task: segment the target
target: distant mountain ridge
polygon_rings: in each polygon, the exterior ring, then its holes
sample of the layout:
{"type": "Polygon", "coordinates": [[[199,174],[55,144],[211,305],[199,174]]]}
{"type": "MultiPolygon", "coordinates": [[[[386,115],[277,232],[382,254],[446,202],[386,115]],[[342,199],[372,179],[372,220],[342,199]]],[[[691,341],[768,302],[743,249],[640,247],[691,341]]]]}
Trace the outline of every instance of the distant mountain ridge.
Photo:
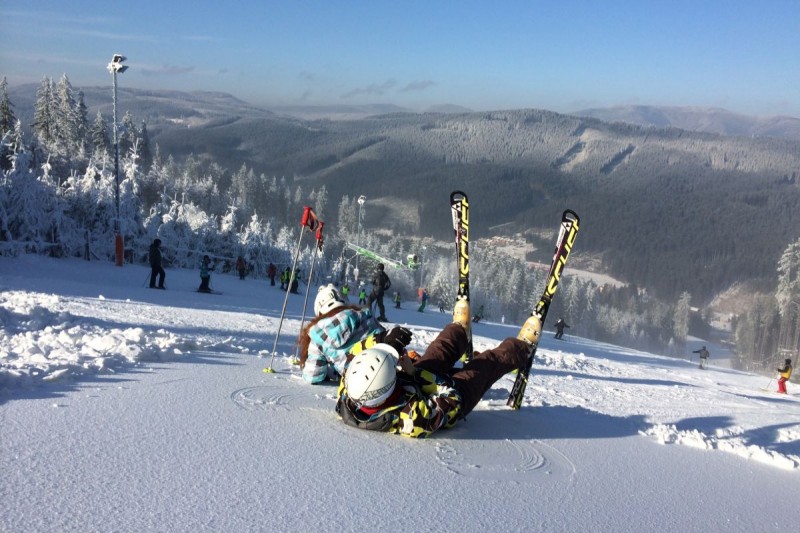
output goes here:
{"type": "Polygon", "coordinates": [[[604,108],[586,109],[572,114],[595,118],[608,122],[622,122],[660,128],[673,127],[689,131],[711,133],[729,136],[760,137],[773,137],[800,140],[800,118],[784,116],[759,117],[736,113],[720,108],[654,106],[629,105],[604,108]]]}

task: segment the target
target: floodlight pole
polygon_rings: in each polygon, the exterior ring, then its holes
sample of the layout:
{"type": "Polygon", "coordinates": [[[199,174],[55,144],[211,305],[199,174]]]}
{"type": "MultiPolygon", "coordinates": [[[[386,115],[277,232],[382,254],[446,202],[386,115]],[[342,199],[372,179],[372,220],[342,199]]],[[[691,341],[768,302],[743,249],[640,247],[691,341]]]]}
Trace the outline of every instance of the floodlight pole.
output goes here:
{"type": "MultiPolygon", "coordinates": [[[[357,232],[357,243],[356,241],[357,246],[360,246],[360,236],[362,221],[362,208],[366,200],[366,196],[362,195],[358,199],[359,209],[358,213],[357,232]]],[[[356,258],[356,271],[358,271],[359,256],[357,253],[356,258]]]]}
{"type": "Polygon", "coordinates": [[[113,129],[114,159],[115,183],[115,195],[116,217],[114,226],[115,236],[115,257],[117,266],[122,266],[124,261],[124,239],[121,233],[120,204],[119,156],[118,137],[117,106],[117,73],[122,73],[129,67],[121,65],[126,58],[120,54],[115,54],[112,59],[107,68],[112,75],[113,129]]]}

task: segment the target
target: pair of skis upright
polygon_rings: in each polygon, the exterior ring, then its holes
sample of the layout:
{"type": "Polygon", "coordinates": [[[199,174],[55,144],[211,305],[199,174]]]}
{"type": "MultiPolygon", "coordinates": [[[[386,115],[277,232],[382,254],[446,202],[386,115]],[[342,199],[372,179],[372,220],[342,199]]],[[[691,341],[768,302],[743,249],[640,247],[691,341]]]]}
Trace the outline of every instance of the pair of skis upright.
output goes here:
{"type": "Polygon", "coordinates": [[[559,233],[553,258],[542,295],[530,315],[538,318],[539,330],[536,335],[535,341],[532,343],[525,367],[520,369],[506,404],[516,410],[521,407],[530,372],[538,345],[542,327],[556,291],[579,229],[579,217],[574,211],[565,210],[562,215],[559,233]]]}
{"type": "MultiPolygon", "coordinates": [[[[538,345],[538,340],[550,305],[558,287],[559,282],[579,229],[579,217],[573,210],[565,210],[562,215],[559,233],[552,262],[546,279],[545,288],[531,314],[539,319],[539,330],[532,345],[524,368],[520,368],[506,405],[518,410],[522,403],[530,372],[538,345]]],[[[466,194],[460,191],[453,191],[450,196],[450,203],[456,247],[456,255],[458,270],[458,282],[456,302],[465,301],[469,304],[469,204],[466,194]]],[[[469,343],[466,357],[468,361],[472,356],[473,350],[471,328],[468,328],[469,343]]]]}
{"type": "MultiPolygon", "coordinates": [[[[465,302],[468,310],[470,298],[469,289],[469,204],[466,194],[460,191],[453,191],[450,196],[450,203],[456,248],[456,257],[458,269],[458,283],[454,313],[460,301],[465,302]]],[[[473,349],[471,327],[467,327],[468,343],[467,350],[462,359],[466,361],[472,359],[473,349]]],[[[471,316],[468,311],[467,325],[470,326],[471,316]]]]}

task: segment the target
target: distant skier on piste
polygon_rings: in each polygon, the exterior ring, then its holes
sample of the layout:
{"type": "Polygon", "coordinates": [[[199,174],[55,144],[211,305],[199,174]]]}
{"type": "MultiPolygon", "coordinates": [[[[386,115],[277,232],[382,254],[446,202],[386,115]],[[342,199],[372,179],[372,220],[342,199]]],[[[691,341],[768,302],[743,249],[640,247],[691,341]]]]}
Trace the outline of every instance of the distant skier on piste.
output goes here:
{"type": "Polygon", "coordinates": [[[201,283],[198,289],[198,292],[203,292],[208,293],[212,292],[210,286],[210,272],[214,270],[214,267],[211,266],[211,260],[208,255],[204,255],[201,264],[200,269],[200,273],[201,283]]]}
{"type": "Polygon", "coordinates": [[[563,318],[559,318],[554,325],[556,328],[556,333],[554,336],[555,339],[562,339],[564,333],[564,329],[570,327],[564,320],[563,318]]]}
{"type": "Polygon", "coordinates": [[[421,303],[417,311],[420,312],[424,312],[427,302],[428,302],[429,296],[427,289],[423,288],[422,291],[420,301],[421,299],[421,303]]]}
{"type": "Polygon", "coordinates": [[[165,272],[162,266],[162,255],[160,247],[162,242],[159,238],[155,238],[149,249],[149,258],[151,269],[151,273],[149,287],[152,288],[165,289],[164,283],[165,279],[165,272]],[[156,285],[157,277],[158,279],[158,285],[156,285]]]}
{"type": "Polygon", "coordinates": [[[778,370],[780,376],[778,380],[778,393],[787,394],[786,382],[790,379],[792,372],[792,360],[788,357],[784,362],[784,366],[781,368],[776,369],[778,370]]]}
{"type": "Polygon", "coordinates": [[[374,318],[370,309],[347,304],[342,296],[331,283],[319,288],[314,304],[315,317],[302,331],[298,341],[300,348],[300,363],[303,379],[312,384],[323,383],[326,379],[337,380],[343,372],[349,356],[377,343],[385,335],[385,330],[374,318]]]}
{"type": "Polygon", "coordinates": [[[379,311],[378,321],[388,321],[385,315],[385,309],[383,299],[384,294],[391,286],[391,282],[388,276],[385,272],[383,263],[378,263],[372,282],[373,289],[367,301],[367,306],[372,308],[373,303],[376,303],[379,311]]]}
{"type": "Polygon", "coordinates": [[[244,280],[246,276],[247,271],[247,267],[244,258],[240,255],[237,259],[235,267],[239,275],[239,280],[244,280]]]}
{"type": "Polygon", "coordinates": [[[700,360],[699,369],[707,369],[707,361],[710,355],[709,351],[707,350],[706,346],[702,346],[701,348],[692,352],[693,353],[698,353],[700,360]]]}
{"type": "Polygon", "coordinates": [[[336,409],[345,424],[362,429],[388,432],[408,437],[425,438],[441,428],[449,428],[470,413],[493,384],[506,374],[524,365],[533,344],[537,342],[541,326],[538,318],[531,316],[516,337],[507,338],[494,348],[483,352],[475,352],[472,359],[461,368],[452,367],[468,348],[469,309],[458,311],[459,321],[455,321],[445,327],[428,347],[422,357],[412,360],[405,349],[412,341],[412,332],[400,326],[391,329],[385,336],[382,342],[355,355],[349,363],[339,386],[336,409]]]}

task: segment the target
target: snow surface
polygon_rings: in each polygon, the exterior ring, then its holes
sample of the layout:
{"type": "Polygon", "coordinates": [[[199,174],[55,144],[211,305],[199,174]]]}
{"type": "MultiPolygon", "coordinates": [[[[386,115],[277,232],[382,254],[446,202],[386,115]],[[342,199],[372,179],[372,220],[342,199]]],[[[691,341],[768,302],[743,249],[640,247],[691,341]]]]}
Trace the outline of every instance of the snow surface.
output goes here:
{"type": "MultiPolygon", "coordinates": [[[[515,413],[504,406],[513,375],[502,378],[465,422],[423,441],[347,428],[333,412],[335,386],[307,386],[290,362],[301,321],[304,296],[291,295],[274,362],[270,355],[285,295],[264,281],[214,275],[211,283],[222,295],[198,294],[198,271],[167,270],[167,291],[146,289],[147,267],[24,256],[0,261],[0,532],[177,531],[712,531],[792,531],[800,521],[800,386],[790,383],[790,396],[774,394],[775,380],[714,366],[702,372],[692,362],[596,343],[570,334],[558,342],[549,331],[543,338],[523,408],[515,413]]],[[[387,309],[388,317],[414,330],[413,347],[421,351],[450,317],[437,311],[418,313],[412,301],[403,310],[387,309]]],[[[475,347],[482,350],[517,332],[517,325],[475,324],[475,347]]]]}

